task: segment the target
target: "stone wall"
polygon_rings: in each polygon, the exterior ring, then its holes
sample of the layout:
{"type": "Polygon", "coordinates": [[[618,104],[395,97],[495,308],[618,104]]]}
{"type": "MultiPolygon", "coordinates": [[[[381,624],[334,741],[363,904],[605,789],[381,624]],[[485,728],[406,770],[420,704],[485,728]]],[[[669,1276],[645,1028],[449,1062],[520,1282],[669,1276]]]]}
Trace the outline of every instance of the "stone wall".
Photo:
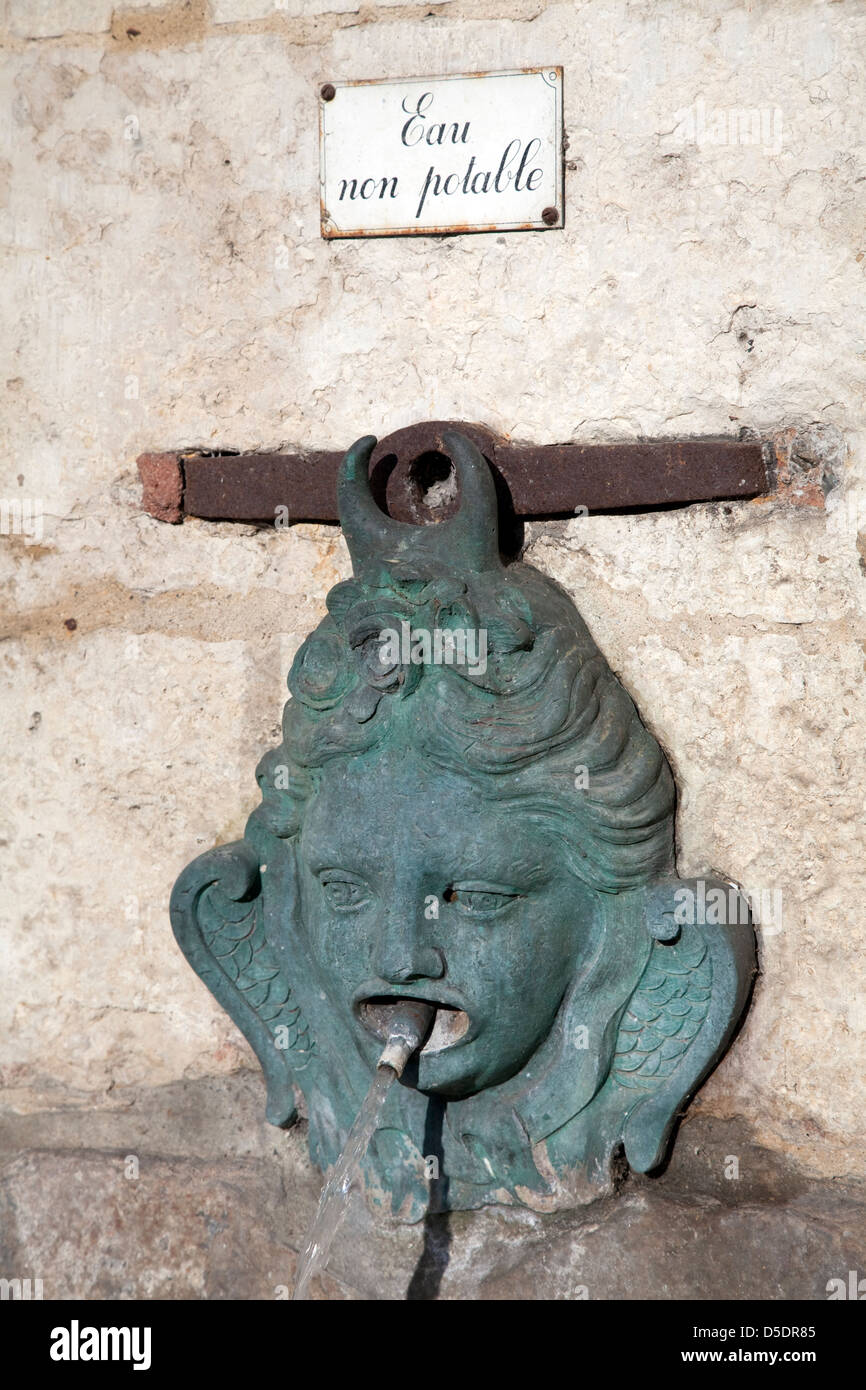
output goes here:
{"type": "MultiPolygon", "coordinates": [[[[333,448],[427,418],[476,420],[515,440],[540,443],[719,434],[781,437],[795,475],[824,485],[765,500],[532,524],[526,558],[565,584],[668,755],[680,786],[680,872],[723,871],[753,895],[781,890],[782,914],[760,933],[761,974],[741,1037],[696,1100],[696,1118],[738,1130],[806,1179],[866,1178],[866,930],[863,889],[866,471],[864,319],[866,9],[855,0],[809,2],[468,0],[367,5],[355,0],[193,0],[118,9],[108,0],[5,0],[2,23],[5,450],[0,494],[36,508],[30,535],[17,534],[12,511],[0,539],[6,791],[0,810],[3,869],[2,1100],[9,1118],[12,1246],[28,1260],[28,1163],[53,1163],[57,1204],[89,1144],[114,1156],[147,1143],[123,1117],[159,1113],[157,1153],[185,1156],[169,1142],[172,1097],[182,1082],[227,1105],[255,1059],[179,954],[168,927],[167,897],[178,870],[205,847],[238,837],[255,802],[254,763],[276,737],[288,663],[349,561],[337,527],[300,525],[281,531],[198,522],[169,526],[142,513],[134,460],[143,450],[333,448]],[[324,242],[318,234],[317,90],[323,81],[555,63],[565,66],[566,228],[550,233],[324,242]]],[[[228,1121],[201,1102],[195,1112],[212,1156],[228,1121]]],[[[57,1279],[60,1293],[94,1286],[72,1263],[57,1279]]],[[[273,1130],[250,1144],[296,1144],[273,1130]]],[[[100,1291],[123,1291],[107,1267],[100,1291]]]]}

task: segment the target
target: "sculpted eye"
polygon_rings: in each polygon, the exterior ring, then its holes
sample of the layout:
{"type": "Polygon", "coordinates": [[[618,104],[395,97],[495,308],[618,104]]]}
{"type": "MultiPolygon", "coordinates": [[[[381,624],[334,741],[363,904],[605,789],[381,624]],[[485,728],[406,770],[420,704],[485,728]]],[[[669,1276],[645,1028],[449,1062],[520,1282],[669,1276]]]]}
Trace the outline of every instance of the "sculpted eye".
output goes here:
{"type": "Polygon", "coordinates": [[[466,885],[455,884],[444,895],[446,901],[453,904],[468,915],[479,917],[492,915],[501,911],[516,901],[520,895],[514,892],[486,886],[466,885]]]}
{"type": "Polygon", "coordinates": [[[339,911],[352,911],[363,907],[369,900],[369,891],[366,885],[357,880],[331,874],[321,876],[320,880],[324,894],[331,907],[339,911]]]}

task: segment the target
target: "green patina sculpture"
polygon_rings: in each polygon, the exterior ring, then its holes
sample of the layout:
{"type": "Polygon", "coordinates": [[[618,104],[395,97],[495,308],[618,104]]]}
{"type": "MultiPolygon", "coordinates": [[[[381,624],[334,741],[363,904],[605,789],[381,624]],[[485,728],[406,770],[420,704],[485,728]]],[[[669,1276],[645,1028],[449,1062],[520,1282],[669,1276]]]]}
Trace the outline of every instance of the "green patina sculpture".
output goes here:
{"type": "Polygon", "coordinates": [[[755,964],[754,936],[744,901],[728,883],[678,880],[674,864],[675,789],[668,764],[565,593],[536,570],[499,559],[495,489],[487,463],[470,442],[456,432],[445,439],[460,484],[460,510],[449,520],[427,527],[398,524],[377,508],[367,479],[374,438],[360,439],[345,456],[339,483],[340,514],[356,577],[329,592],[328,615],[300,649],[290,672],[281,743],[256,770],[263,798],[239,842],[204,853],[181,874],[171,900],[175,935],[186,957],[253,1045],[268,1081],[268,1119],[280,1126],[295,1120],[298,1089],[306,1099],[311,1157],[323,1169],[335,1162],[371,1081],[383,1045],[375,1025],[398,999],[421,999],[437,1006],[432,1034],[390,1093],[366,1163],[367,1198],[411,1222],[427,1212],[503,1202],[550,1210],[609,1192],[619,1152],[641,1173],[661,1163],[677,1114],[726,1047],[746,1003],[755,964]]]}

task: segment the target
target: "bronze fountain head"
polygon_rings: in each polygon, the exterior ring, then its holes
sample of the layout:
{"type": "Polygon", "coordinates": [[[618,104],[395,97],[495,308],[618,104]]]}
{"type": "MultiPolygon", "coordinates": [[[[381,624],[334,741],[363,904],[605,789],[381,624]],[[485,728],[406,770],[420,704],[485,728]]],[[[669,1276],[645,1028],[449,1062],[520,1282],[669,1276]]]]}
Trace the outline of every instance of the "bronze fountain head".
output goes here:
{"type": "Polygon", "coordinates": [[[469,439],[444,435],[460,487],[460,507],[449,520],[425,527],[398,523],[379,510],[368,484],[373,437],[360,439],[345,455],[339,482],[340,515],[355,574],[328,594],[328,614],[300,648],[289,675],[282,740],[256,770],[262,798],[240,842],[210,850],[182,872],[172,896],[172,920],[180,948],[256,1050],[268,1083],[268,1119],[280,1126],[295,1120],[298,1091],[306,1099],[311,1157],[322,1169],[335,1163],[376,1067],[393,1013],[417,1001],[431,1009],[428,1035],[391,1090],[366,1163],[367,1196],[409,1222],[432,1210],[471,1208],[498,1201],[546,1211],[609,1192],[618,1152],[641,1173],[661,1163],[677,1116],[728,1044],[747,1001],[756,959],[745,900],[727,882],[703,881],[700,895],[724,898],[723,919],[704,924],[687,907],[700,885],[676,877],[674,854],[675,787],[668,763],[565,591],[533,568],[499,558],[496,494],[488,463],[469,439]]]}

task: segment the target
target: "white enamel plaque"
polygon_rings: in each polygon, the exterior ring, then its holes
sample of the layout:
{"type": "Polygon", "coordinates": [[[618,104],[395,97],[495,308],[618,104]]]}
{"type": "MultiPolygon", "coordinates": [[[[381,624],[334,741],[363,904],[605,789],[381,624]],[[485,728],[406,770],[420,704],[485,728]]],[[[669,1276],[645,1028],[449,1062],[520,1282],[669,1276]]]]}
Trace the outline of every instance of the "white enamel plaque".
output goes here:
{"type": "Polygon", "coordinates": [[[562,68],[552,67],[448,77],[327,84],[320,94],[321,228],[325,238],[545,229],[562,226],[562,68]]]}

